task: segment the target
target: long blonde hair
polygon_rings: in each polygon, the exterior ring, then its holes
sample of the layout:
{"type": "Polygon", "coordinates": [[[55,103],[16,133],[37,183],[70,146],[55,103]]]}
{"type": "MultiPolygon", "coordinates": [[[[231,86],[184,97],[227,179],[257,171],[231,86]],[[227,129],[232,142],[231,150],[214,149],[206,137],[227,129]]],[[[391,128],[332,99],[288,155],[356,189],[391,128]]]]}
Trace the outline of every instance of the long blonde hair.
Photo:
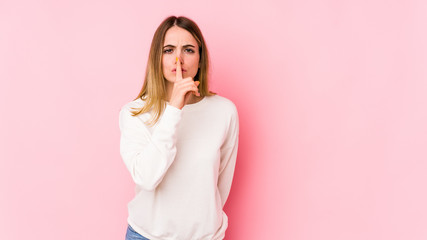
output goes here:
{"type": "Polygon", "coordinates": [[[148,112],[152,113],[151,118],[146,124],[153,125],[158,121],[166,106],[166,88],[165,81],[168,81],[163,77],[162,64],[163,46],[165,37],[167,30],[174,26],[177,26],[190,32],[197,42],[199,47],[200,61],[200,67],[194,79],[200,81],[199,88],[200,96],[208,96],[216,94],[209,91],[208,84],[209,59],[208,52],[204,38],[199,28],[195,22],[185,17],[179,16],[181,17],[170,16],[161,23],[154,34],[151,45],[144,83],[140,92],[134,100],[140,98],[146,102],[142,108],[135,108],[132,112],[133,116],[148,112]]]}

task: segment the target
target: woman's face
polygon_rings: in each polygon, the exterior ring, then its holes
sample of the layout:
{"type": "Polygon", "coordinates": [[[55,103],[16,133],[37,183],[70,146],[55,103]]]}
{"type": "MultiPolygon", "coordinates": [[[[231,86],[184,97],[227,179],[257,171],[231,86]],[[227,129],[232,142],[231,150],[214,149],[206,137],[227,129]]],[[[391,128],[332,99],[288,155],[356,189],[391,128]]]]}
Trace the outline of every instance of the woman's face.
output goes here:
{"type": "Polygon", "coordinates": [[[176,74],[176,58],[178,57],[181,62],[182,74],[183,78],[190,77],[194,78],[198,71],[199,65],[200,56],[199,51],[199,47],[194,37],[186,30],[177,26],[172,26],[166,33],[163,48],[162,64],[163,74],[166,79],[170,82],[175,82],[176,74]]]}

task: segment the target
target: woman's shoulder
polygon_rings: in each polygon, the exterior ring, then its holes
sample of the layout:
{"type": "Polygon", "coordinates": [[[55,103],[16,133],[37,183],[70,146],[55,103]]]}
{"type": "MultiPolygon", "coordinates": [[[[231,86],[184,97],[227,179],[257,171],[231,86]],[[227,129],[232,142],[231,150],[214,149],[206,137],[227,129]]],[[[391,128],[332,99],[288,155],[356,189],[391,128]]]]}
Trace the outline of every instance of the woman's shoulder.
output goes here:
{"type": "Polygon", "coordinates": [[[128,102],[126,102],[126,103],[122,105],[121,109],[125,109],[140,108],[144,105],[144,101],[140,98],[138,98],[132,101],[128,102]]]}
{"type": "MultiPolygon", "coordinates": [[[[121,110],[120,108],[120,113],[123,114],[129,115],[133,115],[134,112],[139,112],[140,109],[144,106],[145,102],[145,101],[140,98],[133,100],[122,105],[121,110]]],[[[148,113],[142,113],[144,114],[139,114],[138,117],[146,119],[148,117],[142,115],[148,115],[148,113]]]]}
{"type": "Polygon", "coordinates": [[[235,104],[229,99],[225,97],[215,94],[216,95],[208,96],[207,99],[211,104],[211,108],[212,107],[219,111],[223,111],[232,114],[237,114],[237,108],[235,104]]]}
{"type": "Polygon", "coordinates": [[[146,123],[151,118],[151,114],[149,112],[141,113],[138,114],[145,103],[145,101],[140,98],[133,100],[122,105],[122,106],[119,113],[119,119],[120,125],[124,125],[128,124],[130,126],[136,126],[140,127],[143,126],[147,126],[146,123]],[[133,115],[136,114],[138,115],[133,115]]]}

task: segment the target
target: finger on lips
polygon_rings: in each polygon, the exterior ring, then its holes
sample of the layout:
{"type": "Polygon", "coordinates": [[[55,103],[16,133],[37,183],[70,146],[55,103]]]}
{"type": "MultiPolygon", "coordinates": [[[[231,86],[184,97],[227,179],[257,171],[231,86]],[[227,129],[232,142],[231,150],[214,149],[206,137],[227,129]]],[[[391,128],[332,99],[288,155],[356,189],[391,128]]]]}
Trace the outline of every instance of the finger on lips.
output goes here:
{"type": "Polygon", "coordinates": [[[182,79],[182,72],[180,59],[177,56],[176,58],[176,65],[177,63],[176,70],[176,78],[180,80],[182,79]]]}
{"type": "MultiPolygon", "coordinates": [[[[183,80],[181,64],[179,57],[176,57],[176,80],[183,80]]],[[[200,96],[200,93],[198,91],[198,87],[200,83],[199,81],[193,81],[195,82],[191,82],[195,85],[195,87],[194,91],[195,95],[200,96]]]]}

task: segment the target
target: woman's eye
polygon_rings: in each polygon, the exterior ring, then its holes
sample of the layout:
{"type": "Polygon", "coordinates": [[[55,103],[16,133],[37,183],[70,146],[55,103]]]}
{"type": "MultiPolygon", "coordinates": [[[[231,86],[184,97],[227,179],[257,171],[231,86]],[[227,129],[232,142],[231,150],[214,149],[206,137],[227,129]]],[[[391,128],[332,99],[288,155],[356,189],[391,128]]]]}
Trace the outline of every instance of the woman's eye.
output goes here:
{"type": "Polygon", "coordinates": [[[167,49],[163,50],[163,53],[171,53],[172,51],[172,49],[167,49]]]}
{"type": "Polygon", "coordinates": [[[194,50],[189,48],[184,50],[186,51],[184,52],[193,53],[194,53],[194,50]]]}

